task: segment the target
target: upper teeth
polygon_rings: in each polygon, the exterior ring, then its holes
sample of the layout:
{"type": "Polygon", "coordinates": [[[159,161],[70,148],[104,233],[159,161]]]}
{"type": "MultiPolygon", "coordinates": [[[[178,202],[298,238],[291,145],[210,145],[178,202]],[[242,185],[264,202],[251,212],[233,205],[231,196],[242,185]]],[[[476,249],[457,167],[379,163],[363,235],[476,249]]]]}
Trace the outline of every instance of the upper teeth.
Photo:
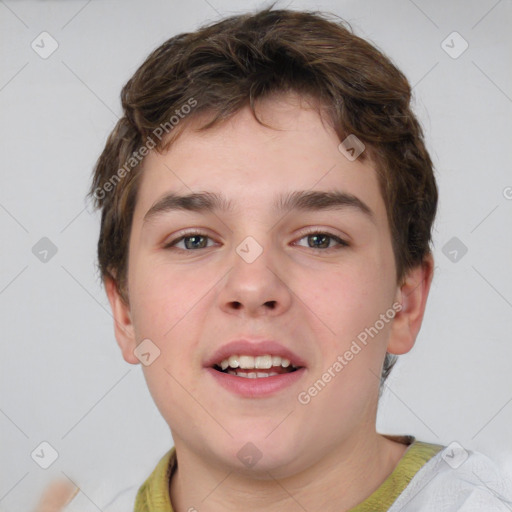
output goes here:
{"type": "MultiPolygon", "coordinates": [[[[221,369],[224,370],[229,367],[233,368],[252,369],[269,369],[274,366],[281,366],[285,368],[291,365],[288,359],[277,356],[270,355],[256,356],[256,357],[245,355],[233,355],[220,362],[221,369]]],[[[293,364],[292,368],[296,368],[293,364]]]]}

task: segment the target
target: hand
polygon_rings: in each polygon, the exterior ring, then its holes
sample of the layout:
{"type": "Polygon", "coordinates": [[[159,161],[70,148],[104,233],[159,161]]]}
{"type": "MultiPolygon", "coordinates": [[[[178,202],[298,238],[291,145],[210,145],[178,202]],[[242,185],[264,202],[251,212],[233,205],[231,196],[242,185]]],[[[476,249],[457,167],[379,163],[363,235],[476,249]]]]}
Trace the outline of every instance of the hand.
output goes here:
{"type": "Polygon", "coordinates": [[[54,480],[46,489],[43,494],[35,511],[36,512],[59,512],[63,511],[65,506],[69,504],[79,491],[80,489],[67,480],[54,480]]]}

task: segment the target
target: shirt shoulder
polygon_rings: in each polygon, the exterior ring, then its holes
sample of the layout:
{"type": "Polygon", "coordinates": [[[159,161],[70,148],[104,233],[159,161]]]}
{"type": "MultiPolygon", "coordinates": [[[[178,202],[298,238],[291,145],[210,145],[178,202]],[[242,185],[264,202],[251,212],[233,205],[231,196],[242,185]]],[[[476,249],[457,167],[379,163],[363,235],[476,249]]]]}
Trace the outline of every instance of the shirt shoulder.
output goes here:
{"type": "Polygon", "coordinates": [[[487,456],[479,452],[464,449],[460,444],[454,442],[440,450],[438,454],[431,458],[414,476],[408,485],[388,510],[390,512],[453,512],[510,511],[512,504],[512,479],[487,456]]]}

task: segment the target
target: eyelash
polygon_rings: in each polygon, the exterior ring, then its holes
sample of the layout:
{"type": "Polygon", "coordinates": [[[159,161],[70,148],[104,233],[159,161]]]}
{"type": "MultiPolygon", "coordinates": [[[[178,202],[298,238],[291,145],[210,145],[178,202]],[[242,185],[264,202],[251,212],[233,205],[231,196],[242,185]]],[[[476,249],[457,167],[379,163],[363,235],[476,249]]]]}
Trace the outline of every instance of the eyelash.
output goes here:
{"type": "MultiPolygon", "coordinates": [[[[326,249],[310,247],[305,247],[314,251],[329,252],[341,249],[350,245],[346,241],[331,233],[319,230],[310,230],[312,231],[303,232],[298,240],[314,235],[324,235],[338,243],[338,246],[330,247],[326,248],[326,249]]],[[[173,240],[164,245],[163,249],[170,249],[174,248],[180,251],[187,252],[192,252],[202,249],[187,249],[175,248],[174,246],[187,238],[195,236],[200,236],[205,238],[212,239],[209,235],[203,232],[195,230],[191,230],[181,235],[180,237],[173,240]]],[[[205,247],[204,249],[209,247],[205,247]]]]}

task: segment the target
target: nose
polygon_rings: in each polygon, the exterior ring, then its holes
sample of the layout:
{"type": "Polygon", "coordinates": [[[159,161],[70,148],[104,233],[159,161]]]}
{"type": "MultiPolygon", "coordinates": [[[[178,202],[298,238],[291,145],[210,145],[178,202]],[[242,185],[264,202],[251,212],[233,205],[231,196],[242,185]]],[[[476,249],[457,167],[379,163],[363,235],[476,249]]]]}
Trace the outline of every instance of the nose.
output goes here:
{"type": "Polygon", "coordinates": [[[236,252],[233,258],[233,263],[218,297],[220,308],[227,313],[250,317],[255,317],[271,315],[275,316],[283,314],[289,309],[292,301],[292,293],[288,283],[289,277],[282,265],[277,265],[277,259],[269,248],[263,248],[261,254],[255,259],[245,258],[242,251],[236,252]]]}

